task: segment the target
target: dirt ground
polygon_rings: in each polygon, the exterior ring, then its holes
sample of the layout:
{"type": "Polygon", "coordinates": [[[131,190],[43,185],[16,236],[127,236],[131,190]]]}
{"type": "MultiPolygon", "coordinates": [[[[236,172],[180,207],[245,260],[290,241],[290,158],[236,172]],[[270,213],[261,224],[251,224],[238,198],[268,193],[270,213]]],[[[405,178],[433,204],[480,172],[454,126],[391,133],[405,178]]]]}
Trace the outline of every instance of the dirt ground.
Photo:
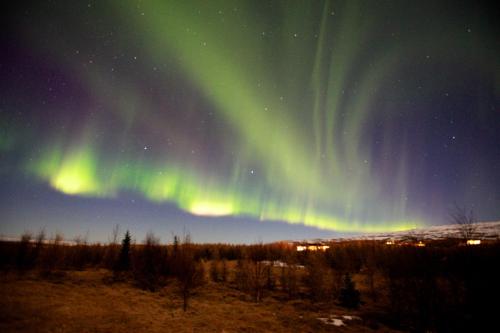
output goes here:
{"type": "Polygon", "coordinates": [[[252,302],[249,296],[230,287],[214,283],[210,283],[199,289],[191,299],[187,312],[182,311],[182,301],[177,292],[176,286],[172,283],[158,292],[143,291],[126,282],[113,283],[107,282],[111,274],[104,270],[90,270],[78,272],[67,272],[64,276],[48,279],[43,279],[34,274],[20,276],[16,274],[5,274],[0,277],[0,332],[255,332],[392,332],[388,328],[370,323],[362,319],[362,314],[331,305],[321,306],[302,300],[287,301],[272,297],[267,297],[260,303],[252,302]],[[333,326],[333,318],[341,319],[346,326],[333,326]],[[341,317],[345,315],[361,317],[349,320],[341,317]],[[317,318],[331,318],[322,321],[317,318]]]}

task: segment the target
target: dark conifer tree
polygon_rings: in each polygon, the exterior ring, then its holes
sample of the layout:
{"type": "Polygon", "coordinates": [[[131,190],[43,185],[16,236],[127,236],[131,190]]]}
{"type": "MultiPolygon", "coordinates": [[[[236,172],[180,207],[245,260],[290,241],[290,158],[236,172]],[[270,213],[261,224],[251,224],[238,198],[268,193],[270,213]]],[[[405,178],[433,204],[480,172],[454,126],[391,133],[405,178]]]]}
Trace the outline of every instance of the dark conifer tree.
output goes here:
{"type": "Polygon", "coordinates": [[[123,241],[122,239],[122,244],[119,255],[118,260],[115,267],[115,271],[128,271],[130,268],[130,251],[131,237],[129,231],[127,230],[125,234],[123,241]]]}
{"type": "Polygon", "coordinates": [[[360,304],[360,295],[359,291],[355,288],[355,284],[352,280],[350,274],[346,274],[344,277],[343,285],[340,291],[339,300],[342,306],[349,308],[358,308],[360,304]]]}

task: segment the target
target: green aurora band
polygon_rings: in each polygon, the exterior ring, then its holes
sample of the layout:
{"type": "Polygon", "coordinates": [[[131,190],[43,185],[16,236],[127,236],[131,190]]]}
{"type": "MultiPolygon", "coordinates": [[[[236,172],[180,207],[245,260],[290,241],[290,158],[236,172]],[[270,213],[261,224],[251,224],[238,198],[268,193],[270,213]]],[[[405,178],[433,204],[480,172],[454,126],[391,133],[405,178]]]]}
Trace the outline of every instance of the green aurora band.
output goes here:
{"type": "MultiPolygon", "coordinates": [[[[132,53],[137,45],[137,62],[158,66],[152,79],[147,73],[141,80],[132,79],[128,73],[110,75],[109,64],[96,60],[92,65],[76,66],[61,57],[60,62],[80,78],[81,84],[102,107],[91,115],[79,131],[59,130],[44,141],[36,158],[25,163],[25,170],[59,191],[69,195],[109,198],[117,197],[122,192],[136,192],[155,202],[172,202],[185,211],[201,216],[249,216],[265,221],[280,221],[336,231],[357,232],[393,231],[412,228],[422,223],[406,213],[406,167],[403,153],[389,183],[378,175],[372,164],[371,150],[365,139],[365,127],[373,111],[371,105],[402,53],[394,47],[374,52],[370,63],[360,63],[359,55],[377,18],[361,18],[358,5],[353,0],[336,6],[329,2],[312,5],[308,2],[276,2],[272,9],[279,18],[278,23],[248,7],[251,3],[238,1],[144,1],[123,1],[106,9],[126,22],[131,34],[126,37],[116,37],[116,43],[132,53]],[[145,98],[142,83],[151,79],[156,81],[160,95],[190,87],[183,96],[188,101],[175,104],[176,112],[216,118],[219,125],[211,127],[207,135],[218,144],[206,150],[202,135],[197,136],[192,129],[175,130],[176,120],[164,115],[165,108],[152,98],[145,98]],[[158,143],[127,150],[145,130],[158,143]],[[166,82],[177,76],[183,77],[177,88],[166,82]],[[102,130],[109,119],[113,121],[114,131],[102,130]],[[178,144],[173,148],[166,144],[169,139],[178,144]]],[[[61,33],[59,46],[72,49],[70,32],[61,33]]]]}

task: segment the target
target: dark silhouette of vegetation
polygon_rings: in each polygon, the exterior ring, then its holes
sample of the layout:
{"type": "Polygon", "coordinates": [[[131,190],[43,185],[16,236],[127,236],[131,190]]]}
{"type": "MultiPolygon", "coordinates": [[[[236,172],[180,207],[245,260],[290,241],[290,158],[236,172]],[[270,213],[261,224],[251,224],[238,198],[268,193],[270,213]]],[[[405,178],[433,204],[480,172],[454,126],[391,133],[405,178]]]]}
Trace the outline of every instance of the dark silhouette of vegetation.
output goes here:
{"type": "Polygon", "coordinates": [[[91,261],[91,257],[90,259],[91,254],[89,250],[88,241],[88,235],[84,236],[86,237],[76,236],[73,240],[73,246],[71,249],[71,261],[68,263],[70,267],[76,270],[83,270],[91,261]]]}
{"type": "Polygon", "coordinates": [[[221,282],[226,283],[228,280],[228,266],[227,261],[226,259],[222,259],[221,262],[220,279],[221,282]]]}
{"type": "Polygon", "coordinates": [[[46,247],[46,249],[41,257],[40,270],[42,276],[51,276],[55,274],[57,275],[57,270],[63,269],[70,260],[64,260],[63,254],[64,255],[62,242],[63,238],[62,234],[57,233],[53,239],[46,247]]]}
{"type": "Polygon", "coordinates": [[[133,273],[135,280],[140,287],[147,290],[153,291],[157,290],[160,285],[161,279],[161,269],[162,255],[159,240],[152,232],[148,232],[143,245],[137,248],[133,255],[135,255],[133,269],[133,273]]]}
{"type": "Polygon", "coordinates": [[[281,273],[280,278],[281,290],[285,292],[289,299],[293,299],[297,295],[299,288],[298,274],[298,270],[297,266],[293,263],[288,262],[286,266],[281,267],[281,273]]]}
{"type": "Polygon", "coordinates": [[[451,223],[459,225],[459,231],[462,239],[467,240],[473,239],[476,234],[477,229],[475,217],[472,209],[468,211],[465,207],[461,207],[455,204],[454,208],[450,214],[451,223]]]}
{"type": "Polygon", "coordinates": [[[210,262],[210,269],[209,271],[210,275],[210,279],[214,282],[221,282],[222,278],[221,279],[221,274],[219,266],[220,262],[218,259],[218,256],[216,250],[215,253],[211,255],[212,260],[210,262]]]}
{"type": "Polygon", "coordinates": [[[31,268],[33,259],[32,258],[32,252],[31,250],[32,246],[31,242],[32,238],[32,233],[25,231],[21,236],[18,248],[16,261],[16,265],[19,272],[23,272],[28,269],[31,268]]]}
{"type": "Polygon", "coordinates": [[[357,309],[360,304],[360,292],[355,288],[355,284],[352,280],[351,275],[348,273],[344,275],[343,285],[340,291],[339,300],[341,305],[345,307],[350,308],[357,309]]]}
{"type": "Polygon", "coordinates": [[[130,269],[130,254],[131,240],[131,236],[128,230],[127,230],[123,239],[122,242],[118,258],[118,260],[115,265],[115,272],[122,272],[129,271],[130,269]]]}
{"type": "Polygon", "coordinates": [[[266,282],[266,286],[265,284],[266,289],[270,291],[274,291],[276,287],[276,279],[274,275],[273,270],[272,261],[271,263],[266,265],[264,269],[264,271],[266,282]]]}
{"type": "Polygon", "coordinates": [[[239,290],[248,292],[250,289],[250,274],[248,266],[248,261],[243,259],[239,259],[236,264],[235,281],[236,286],[239,290]]]}
{"type": "Polygon", "coordinates": [[[104,257],[104,262],[103,264],[106,268],[114,270],[116,273],[119,249],[118,238],[120,230],[120,226],[117,224],[113,227],[111,236],[108,240],[108,246],[106,246],[104,257]]]}
{"type": "Polygon", "coordinates": [[[306,263],[307,274],[304,281],[309,291],[309,295],[311,299],[316,302],[326,300],[328,297],[329,292],[327,291],[328,287],[328,269],[324,260],[324,256],[320,254],[309,254],[308,259],[306,263]]]}
{"type": "Polygon", "coordinates": [[[177,245],[177,252],[174,264],[174,271],[179,284],[180,293],[183,300],[183,310],[186,311],[188,306],[189,299],[194,289],[204,283],[204,272],[203,265],[195,260],[195,251],[188,234],[184,239],[181,245],[177,245]]]}
{"type": "Polygon", "coordinates": [[[188,236],[182,240],[175,235],[173,244],[164,245],[150,232],[142,243],[133,243],[131,234],[127,231],[120,247],[112,238],[109,245],[90,244],[86,237],[75,237],[72,242],[65,242],[59,233],[47,240],[43,230],[34,237],[26,231],[18,242],[0,241],[0,271],[11,270],[25,274],[39,273],[42,278],[54,279],[64,275],[64,271],[92,268],[108,268],[114,272],[130,272],[122,275],[124,281],[133,281],[139,287],[154,292],[174,282],[183,301],[183,308],[187,310],[197,287],[204,283],[204,262],[209,270],[210,279],[229,288],[236,288],[246,293],[256,302],[265,302],[269,296],[281,299],[307,299],[317,306],[336,303],[363,311],[367,302],[377,303],[382,312],[372,315],[378,321],[397,329],[412,331],[428,331],[445,332],[471,330],[484,332],[495,314],[488,301],[498,296],[500,275],[495,266],[500,260],[500,241],[483,242],[480,246],[461,246],[459,240],[427,241],[425,247],[406,246],[388,246],[378,241],[350,241],[331,243],[329,250],[296,252],[294,247],[283,243],[249,245],[193,244],[188,236]],[[109,263],[111,247],[116,250],[113,264],[109,263]]]}
{"type": "Polygon", "coordinates": [[[246,265],[244,266],[248,271],[247,275],[248,279],[248,285],[252,294],[253,298],[255,302],[260,302],[263,297],[263,293],[266,286],[266,278],[265,269],[266,267],[263,261],[270,258],[266,255],[268,254],[267,248],[261,243],[256,245],[249,247],[248,255],[249,259],[246,265]]]}

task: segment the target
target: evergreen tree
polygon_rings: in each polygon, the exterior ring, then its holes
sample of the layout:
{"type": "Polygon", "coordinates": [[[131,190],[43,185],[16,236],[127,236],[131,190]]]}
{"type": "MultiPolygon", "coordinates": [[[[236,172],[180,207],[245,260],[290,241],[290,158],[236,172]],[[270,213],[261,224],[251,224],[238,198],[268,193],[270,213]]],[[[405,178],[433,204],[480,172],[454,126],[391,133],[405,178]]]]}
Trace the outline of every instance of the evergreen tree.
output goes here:
{"type": "Polygon", "coordinates": [[[352,280],[350,274],[346,274],[344,277],[343,285],[340,292],[339,300],[342,306],[349,308],[358,308],[360,304],[360,295],[359,291],[355,288],[355,284],[352,280]]]}
{"type": "Polygon", "coordinates": [[[131,237],[129,231],[127,230],[125,234],[123,241],[122,239],[122,244],[120,252],[117,263],[115,269],[117,271],[128,271],[130,268],[130,251],[131,237]]]}

